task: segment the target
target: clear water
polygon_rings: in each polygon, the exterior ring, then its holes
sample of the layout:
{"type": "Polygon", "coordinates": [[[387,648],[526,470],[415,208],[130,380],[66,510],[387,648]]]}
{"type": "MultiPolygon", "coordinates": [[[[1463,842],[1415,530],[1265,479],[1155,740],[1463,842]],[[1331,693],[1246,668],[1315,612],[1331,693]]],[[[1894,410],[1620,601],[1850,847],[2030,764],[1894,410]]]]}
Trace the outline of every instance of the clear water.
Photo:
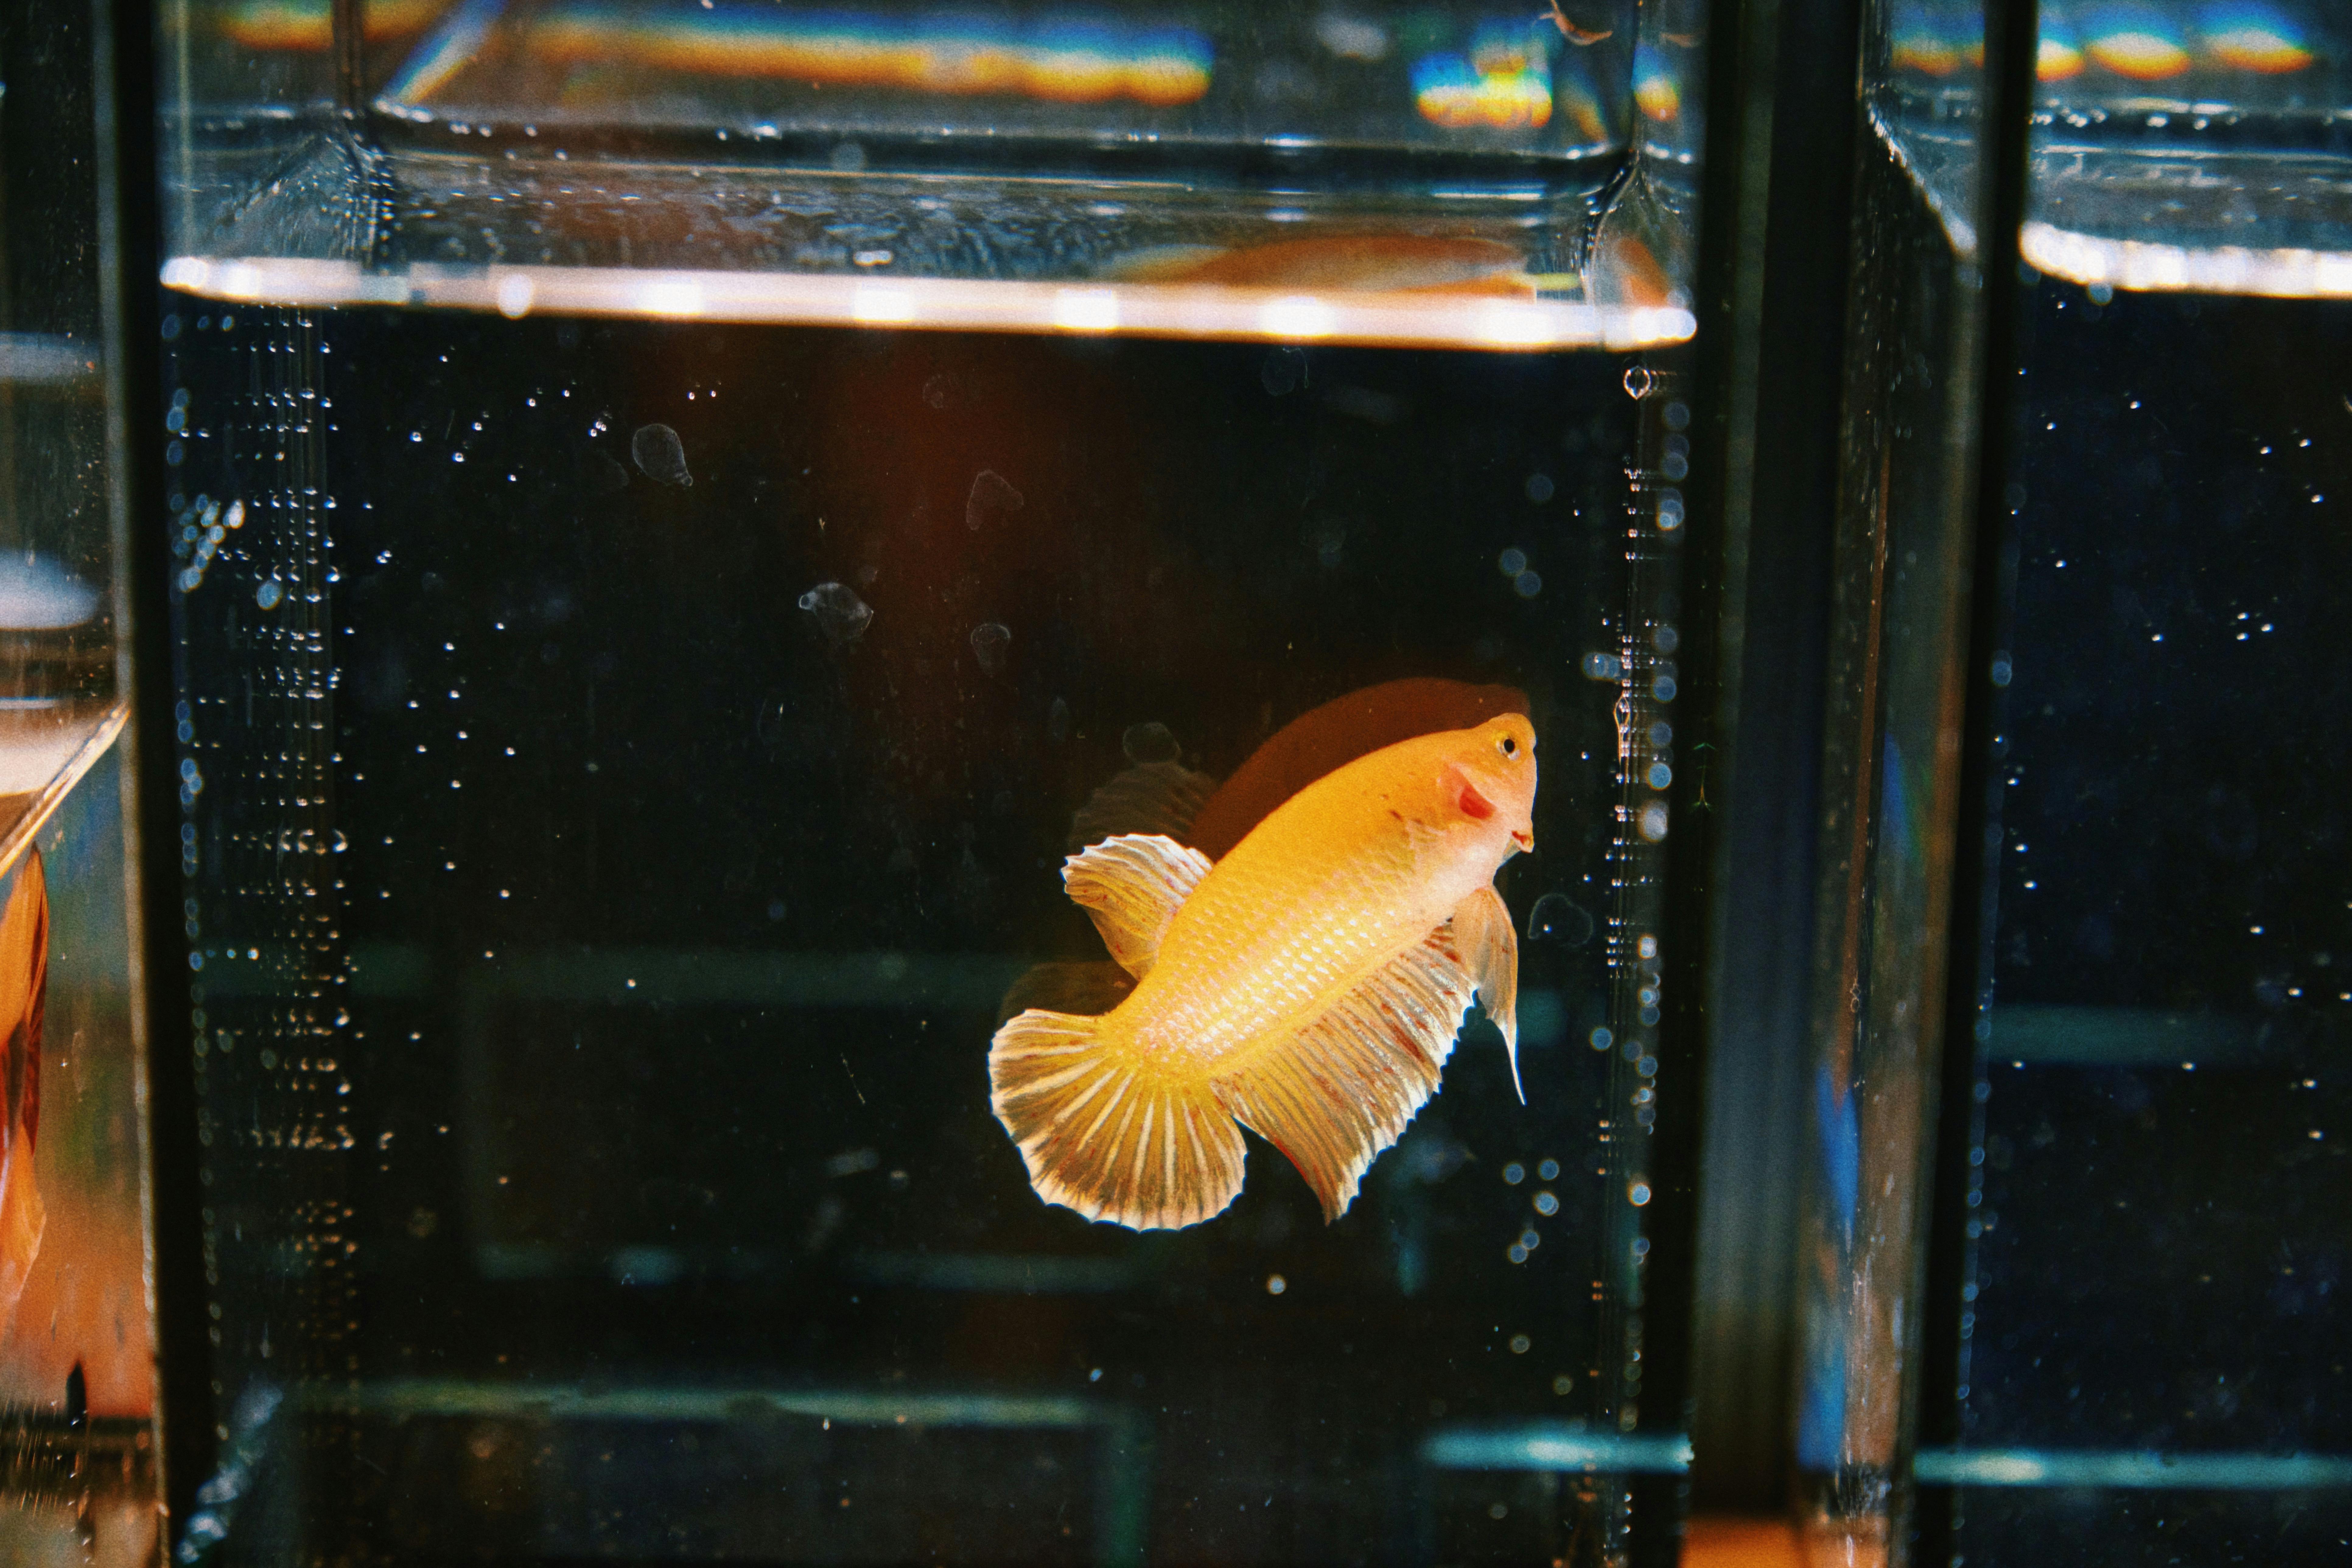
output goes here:
{"type": "Polygon", "coordinates": [[[182,295],[169,304],[168,377],[188,410],[171,475],[181,517],[243,503],[209,552],[186,531],[179,616],[190,912],[224,1456],[247,1481],[208,1516],[237,1552],[312,1549],[381,1558],[1336,1562],[1472,1554],[1595,1563],[1671,1551],[1687,1235],[1687,1069],[1660,1030],[1666,786],[1696,757],[1675,740],[1684,437],[1672,367],[1614,359],[247,307],[182,295]],[[1235,1207],[1192,1230],[1141,1236],[1044,1205],[989,1110],[985,1055],[1004,992],[1037,962],[1099,955],[1055,873],[1094,792],[1140,763],[1227,774],[1292,717],[1349,690],[1418,675],[1521,688],[1540,739],[1536,843],[1502,882],[1521,936],[1522,1106],[1491,1026],[1471,1024],[1433,1100],[1335,1226],[1277,1152],[1255,1143],[1235,1207]]]}
{"type": "Polygon", "coordinates": [[[2031,290],[2015,500],[2015,608],[1997,752],[2001,799],[1998,922],[1967,1199],[1957,1330],[1958,1464],[1954,1548],[2004,1562],[2068,1542],[2085,1563],[2248,1554],[2273,1561],[2329,1561],[2352,1530],[2352,1435],[2345,1415],[2347,1127],[2346,847],[2339,735],[2310,717],[2340,704],[2349,671],[2329,612],[2352,471],[2341,364],[2352,319],[2340,302],[2111,296],[2046,279],[2031,290]]]}

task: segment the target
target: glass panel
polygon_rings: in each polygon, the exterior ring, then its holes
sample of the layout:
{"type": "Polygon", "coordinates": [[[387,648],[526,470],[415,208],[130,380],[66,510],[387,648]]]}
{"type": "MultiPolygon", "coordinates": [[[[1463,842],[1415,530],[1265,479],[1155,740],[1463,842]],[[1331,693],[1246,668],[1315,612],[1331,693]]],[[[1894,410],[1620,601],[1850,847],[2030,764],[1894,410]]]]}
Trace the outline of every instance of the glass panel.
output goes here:
{"type": "Polygon", "coordinates": [[[1687,361],[1703,41],[1696,8],[1570,6],[1565,8],[1053,13],[487,5],[187,11],[167,18],[173,246],[163,318],[184,846],[220,1458],[184,1549],[230,1559],[1352,1561],[1365,1552],[1617,1563],[1670,1555],[1681,1473],[1694,1041],[1674,1022],[1688,901],[1665,854],[1706,779],[1707,605],[1683,600],[1698,396],[1687,361]]]}
{"type": "Polygon", "coordinates": [[[134,1038],[117,650],[116,495],[106,291],[114,258],[102,241],[100,213],[113,188],[94,110],[98,66],[92,12],[72,4],[14,5],[0,21],[0,1557],[11,1563],[146,1563],[158,1547],[153,1340],[147,1290],[141,1060],[134,1038]]]}
{"type": "Polygon", "coordinates": [[[1999,124],[1999,74],[1988,70],[1987,7],[1873,5],[1864,14],[1863,100],[1871,131],[1858,154],[1852,300],[1846,320],[1841,477],[1835,532],[1812,987],[1813,1073],[1810,1187],[1803,1218],[1797,1455],[1807,1547],[1818,1561],[1877,1563],[1908,1560],[1929,1164],[1940,1080],[1962,755],[1979,439],[1990,326],[1983,270],[1999,247],[1986,246],[1999,124]]]}

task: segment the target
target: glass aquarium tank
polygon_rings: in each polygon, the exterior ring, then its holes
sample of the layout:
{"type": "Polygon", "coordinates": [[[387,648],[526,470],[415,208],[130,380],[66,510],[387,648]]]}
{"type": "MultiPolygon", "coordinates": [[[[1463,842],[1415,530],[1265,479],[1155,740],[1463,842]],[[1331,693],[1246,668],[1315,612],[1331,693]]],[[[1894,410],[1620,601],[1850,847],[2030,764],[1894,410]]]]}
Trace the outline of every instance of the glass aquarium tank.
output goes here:
{"type": "MultiPolygon", "coordinates": [[[[2040,4],[2013,277],[1979,240],[1989,197],[1951,166],[1976,125],[1984,26],[1948,8],[1886,6],[1865,38],[1865,100],[1879,142],[1963,261],[1984,261],[1990,354],[1968,657],[1942,694],[1962,797],[1951,837],[1950,980],[1930,1177],[1904,1221],[1923,1248],[1895,1291],[1916,1341],[1873,1362],[1837,1310],[1817,1311],[1809,1394],[1861,1371],[1896,1371],[1917,1422],[1916,1467],[1858,1465],[1860,1419],[1801,1432],[1831,1485],[1822,1520],[1866,1497],[1923,1563],[2339,1561],[2352,1530],[2352,1433],[2345,1429],[2345,837],[2338,809],[2343,655],[2326,627],[2352,432],[2344,356],[2352,285],[2351,39],[2331,6],[2040,4]],[[1906,1535],[1906,1470],[1916,1478],[1916,1536],[1906,1535]]],[[[1866,1211],[1871,1138],[1822,1113],[1816,1235],[1866,1211]]],[[[1908,827],[1890,742],[1876,835],[1908,827]]]]}
{"type": "Polygon", "coordinates": [[[2329,8],[2279,0],[1853,0],[1850,12],[1725,0],[1018,5],[855,0],[171,0],[0,20],[0,1430],[9,1563],[1524,1563],[1578,1568],[1721,1563],[1734,1535],[1685,1525],[1742,1416],[1749,1491],[1793,1498],[1791,1552],[1848,1567],[2338,1559],[2352,1533],[2344,1313],[2347,837],[2329,601],[2352,485],[2352,30],[2329,8]]]}
{"type": "Polygon", "coordinates": [[[1696,5],[1076,7],[194,0],[162,14],[162,419],[186,984],[203,1232],[179,1287],[211,1341],[174,1422],[181,1562],[1671,1562],[1684,1481],[1699,926],[1687,838],[1706,816],[1711,599],[1683,571],[1705,405],[1693,359],[1705,16],[1696,5]]]}

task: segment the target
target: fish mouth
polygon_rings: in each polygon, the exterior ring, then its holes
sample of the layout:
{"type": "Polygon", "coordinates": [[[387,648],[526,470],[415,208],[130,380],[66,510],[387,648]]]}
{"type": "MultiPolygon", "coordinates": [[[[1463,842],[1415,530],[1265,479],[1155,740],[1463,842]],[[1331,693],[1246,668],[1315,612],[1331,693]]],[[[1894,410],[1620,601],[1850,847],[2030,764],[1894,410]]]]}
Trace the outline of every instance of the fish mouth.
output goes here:
{"type": "Polygon", "coordinates": [[[1531,831],[1512,830],[1508,837],[1520,852],[1532,852],[1535,844],[1531,831]]]}

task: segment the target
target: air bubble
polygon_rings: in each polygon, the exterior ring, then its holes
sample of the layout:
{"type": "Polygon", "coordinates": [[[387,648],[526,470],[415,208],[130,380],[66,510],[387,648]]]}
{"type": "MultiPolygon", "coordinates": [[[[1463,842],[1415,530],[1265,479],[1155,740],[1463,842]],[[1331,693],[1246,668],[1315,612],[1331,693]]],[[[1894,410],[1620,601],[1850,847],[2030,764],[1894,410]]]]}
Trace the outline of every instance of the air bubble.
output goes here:
{"type": "MultiPolygon", "coordinates": [[[[1512,1354],[1526,1354],[1533,1347],[1530,1336],[1521,1333],[1513,1335],[1508,1342],[1512,1354]]],[[[1522,1245],[1530,1245],[1523,1237],[1522,1245]]]]}
{"type": "Polygon", "coordinates": [[[256,601],[258,606],[265,611],[275,610],[285,597],[283,585],[274,578],[261,581],[256,590],[256,601]]]}
{"type": "Polygon", "coordinates": [[[1501,1176],[1506,1184],[1517,1185],[1524,1181],[1526,1173],[1524,1166],[1517,1162],[1510,1162],[1502,1168],[1501,1176]]]}
{"type": "Polygon", "coordinates": [[[1594,1027],[1589,1037],[1589,1044],[1593,1050],[1602,1052],[1609,1050],[1614,1043],[1613,1032],[1606,1026],[1594,1027]]]}
{"type": "MultiPolygon", "coordinates": [[[[1538,1215],[1549,1217],[1557,1214],[1560,1205],[1556,1194],[1547,1189],[1538,1191],[1533,1199],[1533,1206],[1538,1215]]],[[[1553,1165],[1553,1162],[1544,1162],[1548,1165],[1553,1165]]],[[[1554,1164],[1553,1174],[1558,1173],[1554,1164]]]]}
{"type": "Polygon", "coordinates": [[[1295,391],[1308,382],[1308,363],[1305,350],[1295,347],[1280,346],[1270,349],[1261,363],[1260,375],[1261,384],[1268,395],[1279,397],[1295,391]]]}
{"type": "Polygon", "coordinates": [[[1555,495],[1555,485],[1549,476],[1539,471],[1529,475],[1525,483],[1524,490],[1528,501],[1537,504],[1547,503],[1555,495]]]}
{"type": "Polygon", "coordinates": [[[1278,1273],[1268,1275],[1265,1288],[1269,1296],[1280,1296],[1286,1291],[1286,1281],[1284,1276],[1278,1273]]]}
{"type": "Polygon", "coordinates": [[[838,582],[826,582],[809,590],[797,600],[799,607],[813,614],[830,646],[842,647],[859,638],[872,620],[875,613],[854,591],[838,582]]]}
{"type": "Polygon", "coordinates": [[[679,437],[672,427],[661,423],[651,423],[638,427],[631,438],[631,455],[638,468],[649,478],[667,485],[684,488],[693,483],[679,437]]]}
{"type": "Polygon", "coordinates": [[[970,642],[975,657],[984,672],[992,675],[1000,674],[1005,667],[1012,634],[1003,624],[991,622],[975,626],[970,635],[970,642]]]}
{"type": "Polygon", "coordinates": [[[1507,577],[1516,578],[1526,570],[1528,563],[1524,551],[1513,546],[1501,552],[1497,563],[1501,574],[1507,577]]]}
{"type": "Polygon", "coordinates": [[[1622,665],[1617,656],[1607,652],[1592,651],[1583,656],[1580,668],[1586,678],[1599,681],[1612,681],[1618,679],[1622,671],[1622,665]]]}
{"type": "Polygon", "coordinates": [[[1563,893],[1551,891],[1538,898],[1529,914],[1526,934],[1530,942],[1558,942],[1570,948],[1580,947],[1591,940],[1597,927],[1591,915],[1563,893]]]}
{"type": "Polygon", "coordinates": [[[1521,598],[1531,599],[1541,593],[1542,580],[1539,574],[1531,569],[1518,574],[1513,583],[1514,592],[1521,598]]]}

